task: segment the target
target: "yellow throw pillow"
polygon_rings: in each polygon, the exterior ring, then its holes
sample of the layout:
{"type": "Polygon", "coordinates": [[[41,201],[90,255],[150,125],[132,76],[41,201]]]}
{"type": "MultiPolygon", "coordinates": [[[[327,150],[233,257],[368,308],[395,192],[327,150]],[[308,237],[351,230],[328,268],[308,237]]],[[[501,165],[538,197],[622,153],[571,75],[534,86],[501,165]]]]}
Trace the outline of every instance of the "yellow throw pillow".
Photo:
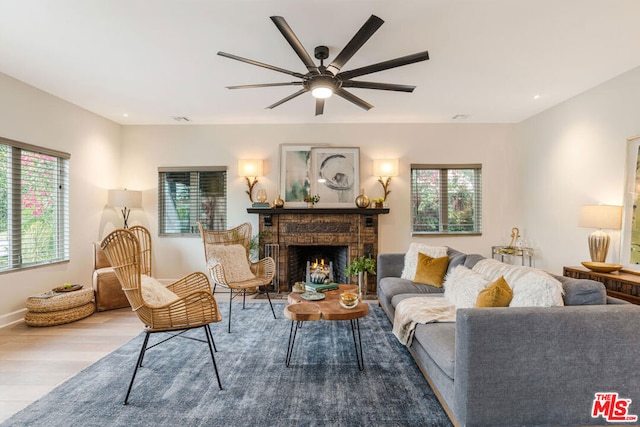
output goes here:
{"type": "Polygon", "coordinates": [[[499,278],[484,289],[478,294],[475,307],[508,307],[513,297],[513,292],[503,276],[499,278]]]}
{"type": "Polygon", "coordinates": [[[418,259],[415,277],[413,281],[416,283],[430,285],[436,287],[441,288],[443,284],[443,279],[446,273],[450,257],[446,256],[438,258],[433,258],[422,253],[418,253],[418,259]]]}

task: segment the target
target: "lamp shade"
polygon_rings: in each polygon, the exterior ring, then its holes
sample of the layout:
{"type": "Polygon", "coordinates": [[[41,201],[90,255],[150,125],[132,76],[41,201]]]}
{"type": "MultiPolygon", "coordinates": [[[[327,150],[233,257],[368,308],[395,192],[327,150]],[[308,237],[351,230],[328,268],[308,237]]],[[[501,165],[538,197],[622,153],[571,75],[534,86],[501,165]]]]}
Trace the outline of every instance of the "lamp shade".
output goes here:
{"type": "Polygon", "coordinates": [[[133,191],[125,189],[122,190],[118,189],[116,190],[109,190],[108,195],[108,206],[113,207],[117,207],[138,208],[142,207],[141,199],[142,199],[142,191],[133,191]]]}
{"type": "Polygon", "coordinates": [[[581,207],[579,225],[581,227],[604,229],[620,229],[622,220],[622,206],[602,205],[586,205],[581,207]]]}
{"type": "Polygon", "coordinates": [[[254,177],[263,176],[263,159],[240,159],[238,162],[238,175],[245,177],[254,177]]]}
{"type": "Polygon", "coordinates": [[[393,177],[398,176],[398,159],[375,159],[373,165],[373,171],[374,176],[385,177],[393,177]]]}

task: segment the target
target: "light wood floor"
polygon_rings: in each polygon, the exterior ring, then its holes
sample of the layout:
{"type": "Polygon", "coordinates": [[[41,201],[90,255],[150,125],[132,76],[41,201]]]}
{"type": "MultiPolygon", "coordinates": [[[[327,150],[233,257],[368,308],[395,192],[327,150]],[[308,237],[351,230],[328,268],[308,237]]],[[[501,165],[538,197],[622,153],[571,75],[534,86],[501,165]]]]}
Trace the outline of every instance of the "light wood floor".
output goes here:
{"type": "Polygon", "coordinates": [[[95,313],[82,320],[64,325],[48,327],[29,327],[23,322],[0,329],[0,423],[50,391],[57,385],[124,344],[142,331],[142,324],[130,308],[95,313]]]}

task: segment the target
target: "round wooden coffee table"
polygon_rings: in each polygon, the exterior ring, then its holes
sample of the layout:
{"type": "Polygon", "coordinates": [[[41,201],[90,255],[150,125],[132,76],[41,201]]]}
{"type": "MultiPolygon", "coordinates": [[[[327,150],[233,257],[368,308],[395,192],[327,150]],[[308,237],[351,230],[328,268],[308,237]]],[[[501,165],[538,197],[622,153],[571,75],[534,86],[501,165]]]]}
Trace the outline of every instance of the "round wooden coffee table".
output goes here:
{"type": "Polygon", "coordinates": [[[341,305],[339,301],[339,295],[343,292],[350,290],[357,292],[357,286],[340,284],[337,290],[323,292],[326,298],[319,300],[305,300],[300,293],[290,293],[288,297],[289,304],[284,308],[284,316],[292,321],[290,331],[286,360],[286,367],[290,365],[294,345],[297,332],[304,321],[329,320],[333,321],[340,320],[346,320],[350,321],[355,351],[359,369],[364,371],[364,365],[362,345],[359,323],[359,319],[365,317],[369,312],[369,305],[361,301],[353,308],[346,308],[341,305]]]}

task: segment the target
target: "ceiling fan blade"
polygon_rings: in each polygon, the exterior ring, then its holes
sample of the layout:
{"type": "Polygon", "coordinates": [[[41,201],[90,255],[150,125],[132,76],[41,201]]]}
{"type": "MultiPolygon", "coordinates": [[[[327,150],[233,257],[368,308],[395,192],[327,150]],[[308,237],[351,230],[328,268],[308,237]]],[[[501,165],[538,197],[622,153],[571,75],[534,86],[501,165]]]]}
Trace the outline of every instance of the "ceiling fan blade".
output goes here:
{"type": "Polygon", "coordinates": [[[300,78],[304,78],[303,74],[281,68],[264,63],[249,59],[238,56],[220,51],[216,53],[219,54],[218,55],[243,62],[265,68],[275,71],[291,75],[300,78]]]}
{"type": "Polygon", "coordinates": [[[345,99],[366,110],[370,110],[373,106],[360,98],[348,92],[341,88],[334,92],[337,95],[345,99]]]}
{"type": "Polygon", "coordinates": [[[409,85],[391,84],[385,83],[367,82],[361,81],[357,81],[347,80],[342,82],[342,87],[348,87],[370,89],[385,90],[405,92],[412,92],[417,86],[409,85]]]}
{"type": "Polygon", "coordinates": [[[324,114],[323,113],[325,103],[325,99],[323,98],[316,98],[316,107],[315,114],[316,116],[324,114]]]}
{"type": "Polygon", "coordinates": [[[302,81],[298,82],[293,82],[277,83],[255,84],[242,85],[228,86],[225,88],[230,89],[243,89],[252,88],[273,87],[284,86],[299,85],[303,85],[302,81]]]}
{"type": "Polygon", "coordinates": [[[418,62],[430,59],[429,58],[428,51],[425,51],[390,60],[348,71],[339,73],[335,76],[343,80],[348,80],[352,78],[385,70],[418,62]]]}
{"type": "Polygon", "coordinates": [[[269,109],[272,109],[294,98],[307,92],[308,91],[305,87],[297,92],[284,98],[277,102],[265,108],[269,109]]]}
{"type": "Polygon", "coordinates": [[[280,16],[270,16],[271,19],[304,64],[309,72],[313,72],[319,74],[318,68],[311,57],[288,24],[284,18],[280,16]]]}
{"type": "Polygon", "coordinates": [[[332,62],[326,69],[333,74],[336,75],[345,64],[368,40],[380,27],[384,22],[382,19],[372,14],[370,17],[332,62]]]}

